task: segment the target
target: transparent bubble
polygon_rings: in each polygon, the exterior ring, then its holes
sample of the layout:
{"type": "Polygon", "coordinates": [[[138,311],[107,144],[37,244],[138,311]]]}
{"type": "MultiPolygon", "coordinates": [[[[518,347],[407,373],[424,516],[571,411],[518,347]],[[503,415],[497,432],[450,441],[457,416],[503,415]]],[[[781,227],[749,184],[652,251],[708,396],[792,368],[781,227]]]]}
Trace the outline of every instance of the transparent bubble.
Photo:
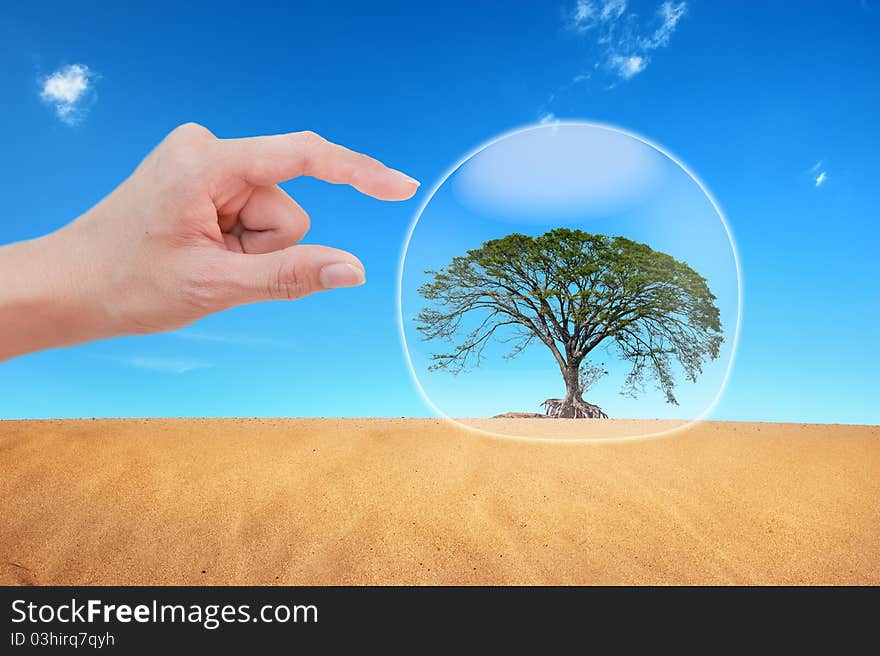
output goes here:
{"type": "Polygon", "coordinates": [[[402,338],[413,377],[428,404],[440,415],[466,427],[497,436],[544,440],[633,439],[672,433],[707,416],[719,401],[732,365],[739,331],[741,286],[735,244],[719,207],[699,180],[672,156],[646,140],[610,126],[581,123],[560,123],[531,127],[501,136],[462,159],[433,190],[417,215],[404,248],[400,270],[399,315],[402,338]],[[544,414],[547,407],[566,416],[597,405],[609,418],[496,417],[507,413],[544,414]],[[571,374],[579,369],[587,387],[580,395],[571,374]]]}

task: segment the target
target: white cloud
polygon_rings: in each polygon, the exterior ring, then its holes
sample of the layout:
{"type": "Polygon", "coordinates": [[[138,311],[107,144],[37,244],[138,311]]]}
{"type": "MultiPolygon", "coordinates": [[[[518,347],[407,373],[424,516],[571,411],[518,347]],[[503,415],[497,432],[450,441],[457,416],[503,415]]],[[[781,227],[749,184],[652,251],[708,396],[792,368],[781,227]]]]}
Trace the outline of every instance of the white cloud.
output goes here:
{"type": "Polygon", "coordinates": [[[825,165],[824,160],[819,160],[812,166],[805,171],[805,175],[809,176],[814,183],[815,187],[820,187],[826,182],[828,177],[825,165]]]}
{"type": "Polygon", "coordinates": [[[568,27],[573,30],[582,32],[587,31],[595,27],[598,21],[598,16],[595,3],[588,0],[577,0],[577,1],[569,17],[568,27]]]}
{"type": "Polygon", "coordinates": [[[171,373],[180,374],[199,369],[209,368],[213,365],[199,361],[172,357],[150,356],[127,356],[125,357],[113,358],[116,362],[133,368],[164,373],[171,373]]]}
{"type": "Polygon", "coordinates": [[[577,0],[566,20],[568,28],[587,38],[594,39],[597,52],[596,68],[602,67],[618,79],[627,80],[644,71],[651,60],[650,53],[669,45],[673,34],[687,10],[687,2],[667,0],[661,3],[649,19],[643,19],[635,12],[629,10],[626,0],[577,0]]]}
{"type": "Polygon", "coordinates": [[[91,92],[95,75],[85,64],[73,64],[58,69],[50,75],[40,80],[40,96],[42,100],[53,107],[59,119],[66,124],[73,125],[79,122],[85,114],[84,104],[91,92]]]}
{"type": "Polygon", "coordinates": [[[661,22],[651,37],[645,42],[645,47],[649,49],[655,49],[668,46],[671,38],[679,22],[686,12],[686,2],[663,2],[658,10],[661,22]]]}
{"type": "Polygon", "coordinates": [[[628,0],[577,0],[569,18],[569,28],[579,32],[586,32],[602,24],[616,20],[621,17],[626,10],[628,0]]]}
{"type": "Polygon", "coordinates": [[[627,9],[627,0],[606,0],[604,3],[600,12],[600,17],[603,22],[619,19],[627,9]]]}
{"type": "Polygon", "coordinates": [[[537,113],[539,119],[539,123],[544,124],[548,122],[559,122],[556,114],[549,109],[560,95],[563,95],[573,89],[577,86],[588,82],[591,78],[591,73],[587,72],[576,75],[573,79],[550,93],[545,103],[540,106],[537,113]]]}
{"type": "Polygon", "coordinates": [[[609,64],[617,73],[622,79],[629,79],[644,70],[648,62],[648,58],[638,55],[633,55],[628,57],[618,56],[614,56],[609,60],[609,64]]]}

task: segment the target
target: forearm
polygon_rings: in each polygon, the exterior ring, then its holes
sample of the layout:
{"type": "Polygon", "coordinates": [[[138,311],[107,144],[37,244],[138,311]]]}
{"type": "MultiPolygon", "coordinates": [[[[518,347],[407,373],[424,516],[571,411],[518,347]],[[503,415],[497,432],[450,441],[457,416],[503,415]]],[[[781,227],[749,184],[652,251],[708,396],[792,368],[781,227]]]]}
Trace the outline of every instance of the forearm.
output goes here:
{"type": "Polygon", "coordinates": [[[0,362],[21,355],[42,349],[70,345],[113,335],[105,305],[106,301],[97,291],[94,258],[84,251],[81,242],[75,238],[77,229],[74,224],[41,238],[0,247],[0,362]]]}

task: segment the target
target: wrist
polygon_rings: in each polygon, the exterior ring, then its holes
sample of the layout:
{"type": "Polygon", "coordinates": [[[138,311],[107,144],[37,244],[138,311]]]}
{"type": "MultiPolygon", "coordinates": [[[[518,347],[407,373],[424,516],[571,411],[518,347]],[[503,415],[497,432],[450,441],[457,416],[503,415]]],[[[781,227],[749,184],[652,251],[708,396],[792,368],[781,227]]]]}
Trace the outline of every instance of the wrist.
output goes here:
{"type": "Polygon", "coordinates": [[[113,325],[112,315],[108,310],[106,297],[100,292],[100,276],[94,268],[97,258],[87,252],[86,245],[79,237],[75,222],[56,232],[34,240],[17,243],[0,248],[0,279],[4,280],[0,295],[0,361],[41,349],[64,346],[112,336],[117,333],[113,325]]]}

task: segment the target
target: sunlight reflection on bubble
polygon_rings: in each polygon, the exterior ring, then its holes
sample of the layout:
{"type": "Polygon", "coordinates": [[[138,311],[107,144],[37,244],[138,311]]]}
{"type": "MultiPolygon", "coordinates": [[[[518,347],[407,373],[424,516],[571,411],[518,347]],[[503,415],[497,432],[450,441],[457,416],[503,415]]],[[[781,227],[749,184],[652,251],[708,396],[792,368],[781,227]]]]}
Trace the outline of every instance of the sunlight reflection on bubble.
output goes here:
{"type": "MultiPolygon", "coordinates": [[[[733,362],[740,324],[741,285],[735,245],[723,215],[705,187],[686,168],[666,152],[643,139],[610,126],[582,123],[563,123],[525,128],[502,136],[471,153],[450,170],[427,197],[411,227],[401,259],[398,304],[401,336],[412,376],[425,400],[439,415],[467,427],[497,436],[525,439],[580,441],[607,439],[631,439],[668,434],[707,416],[719,401],[733,362]],[[540,337],[511,359],[511,343],[525,330],[521,322],[499,327],[486,341],[477,367],[473,358],[463,372],[455,374],[448,369],[430,370],[438,354],[454,353],[487,316],[487,304],[477,303],[452,326],[459,328],[450,339],[426,338],[424,312],[450,308],[425,295],[425,286],[457,257],[515,232],[534,238],[556,228],[584,231],[564,234],[620,236],[669,255],[704,279],[715,298],[723,340],[715,358],[705,357],[695,383],[686,379],[685,370],[674,355],[671,359],[675,404],[668,403],[667,389],[648,376],[641,387],[624,385],[633,367],[614,338],[606,338],[587,355],[581,368],[604,372],[583,395],[583,400],[599,406],[613,419],[492,418],[503,413],[542,413],[544,399],[565,397],[566,389],[556,355],[540,337]]],[[[591,294],[589,302],[578,296],[582,316],[607,311],[591,294]]],[[[565,344],[556,339],[557,351],[564,352],[565,344]]],[[[569,317],[571,334],[578,323],[569,317]]]]}

